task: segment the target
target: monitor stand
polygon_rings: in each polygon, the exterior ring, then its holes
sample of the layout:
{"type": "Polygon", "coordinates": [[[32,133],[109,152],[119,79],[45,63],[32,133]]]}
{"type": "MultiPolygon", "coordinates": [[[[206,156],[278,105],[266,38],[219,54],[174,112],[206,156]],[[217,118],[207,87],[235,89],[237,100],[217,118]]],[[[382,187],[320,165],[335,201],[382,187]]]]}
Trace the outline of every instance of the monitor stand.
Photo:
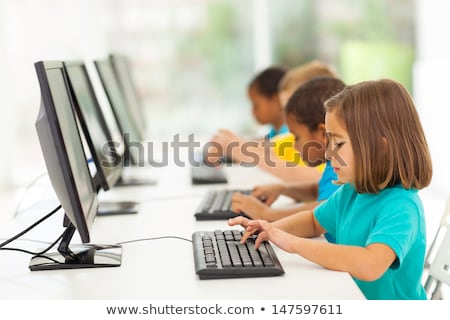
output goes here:
{"type": "Polygon", "coordinates": [[[28,268],[32,271],[48,270],[67,269],[89,268],[106,267],[117,267],[121,265],[122,249],[120,245],[106,245],[86,244],[74,245],[69,247],[69,243],[76,229],[75,228],[71,222],[65,231],[56,253],[54,252],[50,252],[32,257],[28,268]]]}
{"type": "Polygon", "coordinates": [[[136,202],[126,201],[122,201],[120,202],[100,202],[97,212],[97,216],[119,215],[124,214],[134,214],[138,213],[138,203],[136,202]]]}
{"type": "Polygon", "coordinates": [[[146,167],[139,166],[139,162],[136,160],[133,161],[125,156],[123,160],[124,161],[123,165],[124,171],[114,186],[121,186],[123,187],[132,186],[157,185],[157,180],[152,178],[139,176],[135,173],[130,175],[126,174],[126,170],[142,169],[146,167]]]}
{"type": "Polygon", "coordinates": [[[125,177],[121,176],[115,185],[124,187],[125,186],[137,186],[152,185],[156,185],[157,181],[154,179],[147,178],[129,177],[125,177]]]}
{"type": "MultiPolygon", "coordinates": [[[[100,201],[97,210],[96,215],[99,216],[115,215],[126,214],[134,214],[138,213],[138,207],[139,203],[132,201],[105,201],[107,202],[100,201]]],[[[101,183],[96,183],[96,189],[98,194],[101,188],[101,183]]],[[[65,221],[64,226],[68,226],[69,221],[65,216],[65,221]]],[[[94,183],[98,182],[97,175],[94,178],[94,183]]]]}

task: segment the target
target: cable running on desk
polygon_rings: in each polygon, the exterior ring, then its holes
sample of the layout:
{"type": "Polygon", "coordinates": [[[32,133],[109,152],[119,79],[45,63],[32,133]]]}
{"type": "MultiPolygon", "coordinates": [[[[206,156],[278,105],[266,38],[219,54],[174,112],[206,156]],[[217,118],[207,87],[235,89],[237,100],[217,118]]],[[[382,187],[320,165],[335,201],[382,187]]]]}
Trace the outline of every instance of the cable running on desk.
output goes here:
{"type": "Polygon", "coordinates": [[[50,217],[54,214],[60,209],[63,207],[60,205],[59,204],[56,208],[46,215],[37,221],[27,228],[16,235],[0,244],[0,248],[4,247],[4,246],[20,237],[21,236],[28,232],[41,223],[50,217]]]}
{"type": "Polygon", "coordinates": [[[192,243],[192,240],[183,237],[175,236],[158,236],[160,237],[155,237],[138,239],[125,241],[120,242],[116,243],[119,245],[137,242],[146,241],[158,240],[165,239],[174,239],[183,240],[192,243]]]}

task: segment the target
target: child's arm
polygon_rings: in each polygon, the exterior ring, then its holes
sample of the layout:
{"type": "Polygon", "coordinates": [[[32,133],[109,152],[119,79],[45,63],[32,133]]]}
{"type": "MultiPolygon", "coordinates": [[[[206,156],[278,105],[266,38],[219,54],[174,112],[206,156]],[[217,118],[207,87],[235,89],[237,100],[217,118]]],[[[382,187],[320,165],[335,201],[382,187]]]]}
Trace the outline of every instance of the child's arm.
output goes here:
{"type": "MultiPolygon", "coordinates": [[[[302,211],[279,220],[271,224],[276,228],[282,230],[295,236],[299,236],[308,238],[320,236],[322,234],[326,232],[317,222],[314,218],[312,210],[305,210],[307,211],[302,211]]],[[[241,216],[233,218],[228,221],[229,226],[240,225],[244,228],[247,229],[252,221],[261,221],[259,220],[250,220],[241,216]]],[[[247,236],[251,234],[249,233],[247,236]]]]}
{"type": "Polygon", "coordinates": [[[315,201],[307,203],[295,204],[285,208],[272,208],[267,205],[256,198],[252,196],[245,195],[238,193],[234,193],[232,199],[232,210],[237,213],[242,212],[253,219],[263,219],[272,222],[286,217],[304,210],[309,210],[314,208],[320,203],[315,201]]]}
{"type": "Polygon", "coordinates": [[[263,200],[265,204],[269,206],[277,199],[280,194],[284,195],[289,197],[299,202],[302,201],[312,201],[317,199],[318,193],[318,186],[317,182],[292,182],[290,183],[282,183],[262,185],[256,186],[253,190],[252,195],[257,198],[263,200]]]}
{"type": "MultiPolygon", "coordinates": [[[[364,247],[340,245],[299,237],[287,232],[281,228],[286,228],[285,219],[282,219],[280,224],[267,222],[262,220],[255,220],[249,221],[246,233],[243,238],[243,242],[252,233],[259,231],[259,233],[256,243],[257,248],[263,240],[269,240],[282,249],[291,253],[296,253],[309,260],[331,270],[343,271],[347,272],[354,277],[364,281],[374,281],[384,274],[396,258],[396,254],[388,245],[381,243],[374,243],[364,247]]],[[[318,225],[318,221],[314,221],[312,225],[318,225]]]]}
{"type": "Polygon", "coordinates": [[[265,148],[260,144],[256,146],[248,145],[237,153],[240,153],[240,157],[239,161],[246,163],[256,164],[265,171],[281,179],[286,182],[296,182],[300,181],[311,182],[318,182],[321,176],[321,172],[317,168],[293,164],[279,158],[271,149],[265,148]]]}
{"type": "Polygon", "coordinates": [[[276,155],[270,147],[270,140],[267,146],[263,143],[256,141],[246,141],[228,130],[220,130],[211,141],[206,156],[208,160],[213,162],[225,154],[230,157],[235,161],[240,162],[248,166],[257,166],[283,180],[289,182],[304,181],[318,182],[321,176],[320,171],[313,167],[301,166],[287,162],[276,155]]]}
{"type": "Polygon", "coordinates": [[[231,131],[226,129],[220,129],[211,139],[208,143],[209,143],[206,156],[210,161],[217,160],[217,157],[222,157],[224,156],[233,160],[238,161],[249,162],[254,159],[241,150],[246,150],[247,147],[251,149],[255,146],[263,145],[265,138],[252,138],[252,139],[240,137],[231,131]]]}

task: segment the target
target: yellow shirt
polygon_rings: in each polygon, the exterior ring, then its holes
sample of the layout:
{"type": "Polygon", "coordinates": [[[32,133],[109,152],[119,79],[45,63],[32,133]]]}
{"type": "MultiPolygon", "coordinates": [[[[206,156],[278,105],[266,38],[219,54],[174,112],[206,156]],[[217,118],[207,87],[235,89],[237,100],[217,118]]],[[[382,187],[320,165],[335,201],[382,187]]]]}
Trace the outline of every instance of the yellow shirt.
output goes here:
{"type": "MultiPolygon", "coordinates": [[[[274,151],[279,158],[289,162],[293,162],[298,164],[300,166],[307,166],[303,160],[300,153],[294,147],[295,139],[293,134],[289,133],[288,134],[280,135],[274,137],[271,141],[275,142],[274,151]]],[[[322,173],[325,167],[325,163],[315,167],[322,173]]]]}

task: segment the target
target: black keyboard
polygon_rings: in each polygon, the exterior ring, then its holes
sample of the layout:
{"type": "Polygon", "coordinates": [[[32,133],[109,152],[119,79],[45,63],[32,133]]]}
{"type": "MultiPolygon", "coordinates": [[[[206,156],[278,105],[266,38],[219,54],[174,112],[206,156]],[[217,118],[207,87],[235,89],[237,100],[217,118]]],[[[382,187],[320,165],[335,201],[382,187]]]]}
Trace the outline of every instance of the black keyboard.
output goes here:
{"type": "MultiPolygon", "coordinates": [[[[238,192],[249,195],[253,191],[249,190],[213,190],[206,193],[201,202],[194,215],[197,220],[217,220],[228,219],[239,215],[231,210],[231,197],[234,192],[238,192]]],[[[239,214],[242,215],[246,214],[239,214]]]]}
{"type": "Polygon", "coordinates": [[[239,243],[243,232],[239,230],[219,230],[212,232],[199,231],[192,234],[193,243],[195,270],[200,279],[244,278],[245,277],[267,277],[284,275],[284,271],[270,243],[266,241],[262,243],[258,249],[255,249],[254,241],[256,237],[252,236],[243,244],[239,243]]]}
{"type": "Polygon", "coordinates": [[[223,168],[223,165],[214,166],[210,166],[204,163],[199,162],[197,166],[191,166],[191,178],[192,184],[210,184],[227,183],[228,181],[223,168]]]}

